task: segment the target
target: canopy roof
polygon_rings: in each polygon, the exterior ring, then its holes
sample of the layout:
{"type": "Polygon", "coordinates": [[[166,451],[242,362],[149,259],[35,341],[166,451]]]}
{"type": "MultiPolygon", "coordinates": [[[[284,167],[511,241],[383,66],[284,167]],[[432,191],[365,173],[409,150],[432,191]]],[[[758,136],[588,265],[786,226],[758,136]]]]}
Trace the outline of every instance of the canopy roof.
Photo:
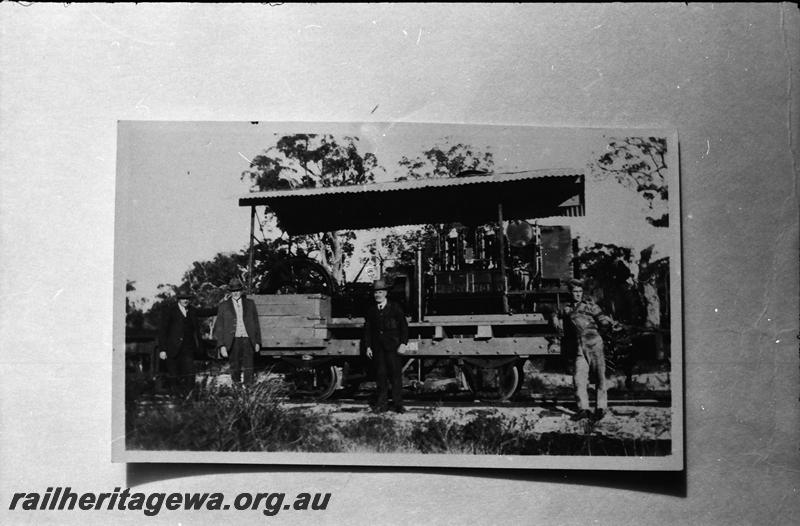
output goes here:
{"type": "Polygon", "coordinates": [[[480,224],[496,221],[498,216],[498,204],[502,204],[504,219],[529,219],[556,216],[583,216],[585,207],[584,192],[584,174],[579,170],[558,169],[468,176],[464,177],[414,180],[347,186],[285,190],[251,193],[239,199],[239,206],[267,206],[277,215],[279,228],[292,235],[349,229],[355,230],[406,225],[458,222],[466,224],[480,224]]]}

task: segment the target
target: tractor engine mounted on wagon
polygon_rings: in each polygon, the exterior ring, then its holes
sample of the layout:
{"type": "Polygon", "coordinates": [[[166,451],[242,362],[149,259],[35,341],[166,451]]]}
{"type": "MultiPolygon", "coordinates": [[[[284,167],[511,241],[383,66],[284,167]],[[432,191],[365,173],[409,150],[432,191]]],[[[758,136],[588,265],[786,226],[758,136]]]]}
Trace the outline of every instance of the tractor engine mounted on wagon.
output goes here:
{"type": "MultiPolygon", "coordinates": [[[[522,385],[524,360],[534,357],[558,355],[560,348],[549,314],[570,297],[565,283],[574,276],[573,258],[576,248],[569,227],[538,224],[540,218],[584,215],[584,174],[573,170],[542,170],[509,174],[484,174],[467,177],[253,193],[239,199],[240,206],[251,206],[251,231],[250,288],[252,283],[255,207],[266,206],[277,216],[279,226],[290,235],[411,225],[434,225],[430,253],[417,246],[413,264],[387,269],[383,277],[392,283],[389,297],[401,304],[409,320],[409,341],[404,358],[404,381],[416,388],[438,382],[456,391],[470,391],[483,399],[507,400],[514,396],[522,385]]],[[[371,301],[370,283],[355,282],[339,286],[322,265],[306,257],[291,257],[273,266],[263,288],[250,296],[257,304],[262,334],[261,356],[273,362],[273,370],[283,372],[298,394],[324,400],[341,390],[355,390],[361,382],[370,380],[370,363],[361,344],[365,312],[371,301]]]]}

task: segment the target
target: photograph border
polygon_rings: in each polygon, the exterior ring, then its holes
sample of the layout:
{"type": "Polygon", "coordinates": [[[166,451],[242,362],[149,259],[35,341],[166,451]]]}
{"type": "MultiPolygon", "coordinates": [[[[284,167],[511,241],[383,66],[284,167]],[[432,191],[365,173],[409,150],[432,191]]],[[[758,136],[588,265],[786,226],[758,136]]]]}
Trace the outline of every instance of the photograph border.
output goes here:
{"type": "MultiPolygon", "coordinates": [[[[208,463],[323,466],[327,465],[344,466],[460,467],[467,468],[665,471],[680,471],[685,469],[684,365],[682,255],[683,224],[681,217],[680,164],[678,131],[673,128],[590,127],[586,126],[543,126],[512,124],[403,122],[404,125],[475,126],[491,126],[548,129],[575,129],[666,137],[670,193],[669,208],[672,249],[670,253],[670,307],[672,314],[670,331],[671,335],[670,354],[671,425],[670,430],[672,454],[663,456],[632,457],[614,456],[408,454],[383,453],[237,452],[154,451],[128,450],[125,446],[125,277],[119,263],[125,256],[123,224],[120,220],[120,211],[127,208],[126,198],[131,184],[129,152],[127,146],[131,126],[154,121],[118,121],[116,196],[115,202],[114,286],[112,389],[112,442],[111,461],[117,463],[208,463]]],[[[274,126],[285,124],[295,127],[344,126],[363,123],[357,122],[276,122],[267,123],[274,126]]],[[[167,123],[198,124],[238,124],[244,121],[163,121],[167,123]]],[[[365,122],[362,124],[377,125],[382,123],[365,122]]]]}

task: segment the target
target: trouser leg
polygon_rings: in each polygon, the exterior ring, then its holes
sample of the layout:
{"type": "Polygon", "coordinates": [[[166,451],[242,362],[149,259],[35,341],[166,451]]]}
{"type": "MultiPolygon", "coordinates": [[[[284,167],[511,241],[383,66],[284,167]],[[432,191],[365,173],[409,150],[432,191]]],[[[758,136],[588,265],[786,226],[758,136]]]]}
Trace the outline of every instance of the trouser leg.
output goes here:
{"type": "Polygon", "coordinates": [[[385,408],[387,404],[388,390],[388,382],[387,359],[386,352],[382,349],[377,349],[372,352],[375,360],[377,392],[376,408],[385,408]]]}
{"type": "Polygon", "coordinates": [[[575,360],[574,385],[578,402],[578,408],[581,410],[588,410],[589,408],[588,392],[589,374],[589,364],[582,352],[579,352],[575,360]]]}
{"type": "Polygon", "coordinates": [[[391,379],[392,389],[392,395],[393,405],[395,408],[399,408],[403,406],[402,388],[402,362],[400,357],[396,351],[388,353],[387,361],[388,369],[388,375],[391,379]]]}
{"type": "Polygon", "coordinates": [[[596,405],[598,409],[606,410],[608,405],[607,394],[607,386],[605,366],[604,351],[601,343],[592,350],[592,357],[594,368],[596,375],[596,405]]]}
{"type": "Polygon", "coordinates": [[[234,338],[230,355],[231,378],[234,383],[241,383],[243,374],[245,384],[252,384],[254,376],[253,369],[254,365],[253,346],[248,338],[234,338]]]}
{"type": "Polygon", "coordinates": [[[245,339],[242,346],[244,349],[241,360],[244,384],[249,385],[253,383],[254,379],[254,348],[249,339],[245,339]]]}
{"type": "Polygon", "coordinates": [[[229,361],[231,378],[233,383],[241,383],[242,363],[243,346],[241,344],[241,338],[234,338],[229,353],[229,361]]]}
{"type": "Polygon", "coordinates": [[[194,349],[186,348],[187,349],[182,349],[178,356],[178,384],[183,391],[188,393],[194,386],[195,381],[194,368],[194,349]]]}
{"type": "Polygon", "coordinates": [[[178,364],[178,356],[168,357],[164,361],[166,372],[166,383],[165,387],[170,391],[174,391],[176,389],[176,385],[178,378],[179,367],[178,364]]]}

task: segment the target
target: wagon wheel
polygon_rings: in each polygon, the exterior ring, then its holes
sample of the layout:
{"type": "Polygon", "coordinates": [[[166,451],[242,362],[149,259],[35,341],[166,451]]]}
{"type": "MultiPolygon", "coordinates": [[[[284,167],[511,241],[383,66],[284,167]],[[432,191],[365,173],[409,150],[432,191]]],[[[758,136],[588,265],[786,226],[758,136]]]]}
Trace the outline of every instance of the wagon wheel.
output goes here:
{"type": "Polygon", "coordinates": [[[340,383],[341,377],[340,368],[334,365],[321,365],[316,367],[310,367],[297,369],[288,375],[287,380],[294,384],[294,394],[302,397],[306,397],[315,400],[325,400],[329,398],[333,395],[340,383]]]}
{"type": "Polygon", "coordinates": [[[279,262],[273,268],[269,275],[265,289],[265,294],[295,294],[318,293],[333,296],[335,289],[335,283],[324,267],[311,259],[298,257],[279,262]]]}
{"type": "Polygon", "coordinates": [[[521,386],[521,374],[519,365],[513,362],[496,367],[482,367],[471,364],[464,368],[469,389],[475,395],[484,398],[501,401],[507,401],[515,395],[521,386]]]}

